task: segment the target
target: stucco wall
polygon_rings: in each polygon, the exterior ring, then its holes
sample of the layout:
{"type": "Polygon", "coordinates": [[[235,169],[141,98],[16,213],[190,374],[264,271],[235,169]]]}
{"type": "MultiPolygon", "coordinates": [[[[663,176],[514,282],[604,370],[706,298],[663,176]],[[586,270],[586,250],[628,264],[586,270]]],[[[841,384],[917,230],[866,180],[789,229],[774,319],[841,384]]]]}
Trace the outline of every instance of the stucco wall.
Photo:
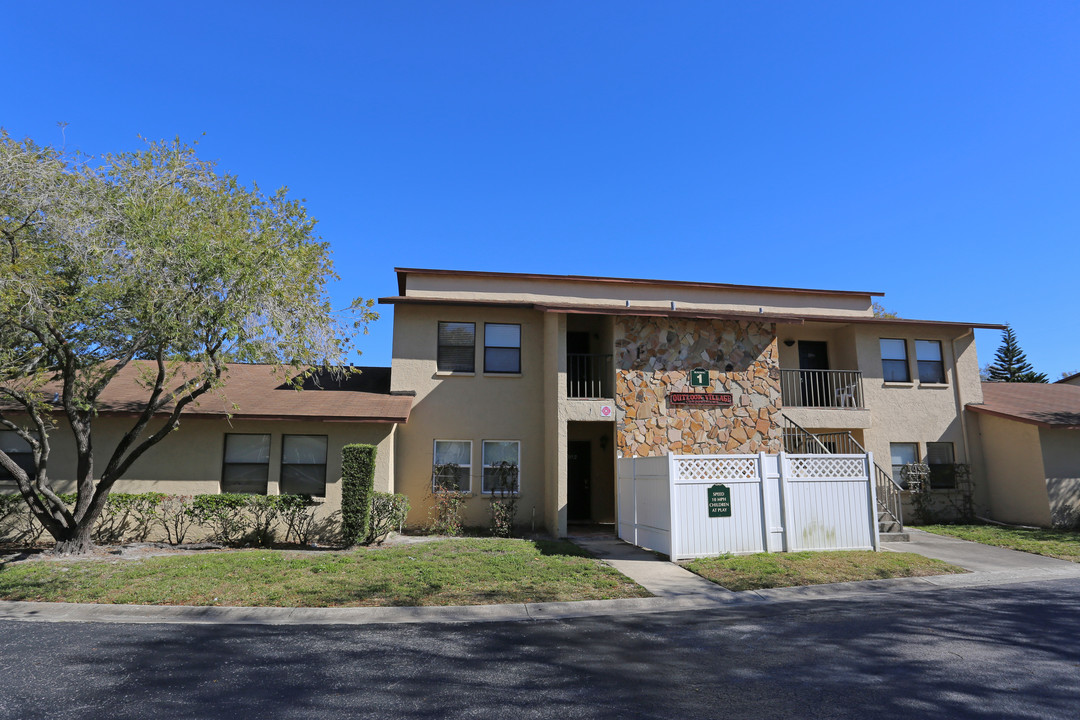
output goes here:
{"type": "MultiPolygon", "coordinates": [[[[341,447],[352,442],[377,445],[375,488],[380,491],[393,491],[394,445],[394,425],[386,423],[351,423],[306,421],[232,420],[193,417],[182,419],[180,427],[140,457],[114,486],[116,492],[161,492],[171,494],[220,493],[225,435],[231,433],[270,434],[271,440],[268,487],[268,494],[279,494],[282,435],[327,435],[326,494],[323,515],[340,509],[341,447]]],[[[50,434],[49,474],[63,493],[75,490],[76,457],[74,441],[66,425],[62,424],[50,434]]],[[[133,418],[102,416],[94,420],[92,437],[97,471],[102,469],[121,438],[133,422],[133,418]]],[[[14,491],[12,485],[5,491],[14,491]]]]}
{"type": "Polygon", "coordinates": [[[979,413],[972,418],[981,436],[990,516],[996,520],[1009,523],[1044,526],[1051,525],[1051,515],[1040,441],[1040,432],[1037,426],[979,413]]]}
{"type": "Polygon", "coordinates": [[[1080,430],[1056,428],[1040,428],[1039,432],[1043,469],[1045,476],[1052,520],[1056,523],[1069,523],[1080,520],[1080,453],[1080,430]]]}
{"type": "Polygon", "coordinates": [[[482,440],[516,440],[521,442],[519,521],[530,527],[534,506],[538,525],[545,525],[544,356],[544,315],[536,311],[459,306],[431,307],[402,305],[395,308],[392,389],[417,391],[410,418],[397,432],[396,471],[397,491],[409,494],[411,505],[409,525],[426,525],[431,507],[431,479],[434,439],[472,441],[471,496],[465,503],[464,521],[472,525],[488,524],[489,502],[481,493],[482,440]],[[436,366],[438,321],[476,322],[476,369],[474,373],[439,373],[436,366]],[[484,322],[521,324],[521,373],[517,375],[490,375],[483,372],[484,322]]]}
{"type": "Polygon", "coordinates": [[[769,312],[872,316],[871,298],[870,294],[812,293],[744,287],[709,287],[667,284],[661,281],[621,283],[617,282],[584,282],[558,278],[498,277],[484,277],[457,275],[428,275],[418,272],[409,272],[407,278],[407,294],[411,297],[497,302],[501,301],[601,305],[622,308],[629,307],[668,308],[674,301],[679,309],[723,310],[756,313],[762,310],[769,312]]]}
{"type": "Polygon", "coordinates": [[[781,446],[780,401],[776,338],[772,324],[672,318],[618,317],[615,324],[616,410],[616,446],[623,457],[664,455],[668,453],[699,454],[778,452],[781,446]],[[693,408],[667,405],[669,392],[731,392],[734,406],[719,408],[693,408]],[[705,388],[691,388],[688,373],[697,366],[709,370],[711,385],[705,388]]]}

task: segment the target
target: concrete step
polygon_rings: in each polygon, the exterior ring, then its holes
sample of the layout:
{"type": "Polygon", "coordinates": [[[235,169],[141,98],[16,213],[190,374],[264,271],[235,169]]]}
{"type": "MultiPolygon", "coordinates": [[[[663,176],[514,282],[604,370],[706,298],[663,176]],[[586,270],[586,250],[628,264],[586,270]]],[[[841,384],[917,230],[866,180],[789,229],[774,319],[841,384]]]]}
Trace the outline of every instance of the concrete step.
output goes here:
{"type": "Polygon", "coordinates": [[[879,533],[898,533],[903,532],[903,528],[900,524],[893,522],[879,522],[879,533]]]}
{"type": "Polygon", "coordinates": [[[880,542],[886,543],[909,542],[910,540],[909,534],[905,532],[889,532],[887,533],[880,533],[879,536],[880,542]]]}

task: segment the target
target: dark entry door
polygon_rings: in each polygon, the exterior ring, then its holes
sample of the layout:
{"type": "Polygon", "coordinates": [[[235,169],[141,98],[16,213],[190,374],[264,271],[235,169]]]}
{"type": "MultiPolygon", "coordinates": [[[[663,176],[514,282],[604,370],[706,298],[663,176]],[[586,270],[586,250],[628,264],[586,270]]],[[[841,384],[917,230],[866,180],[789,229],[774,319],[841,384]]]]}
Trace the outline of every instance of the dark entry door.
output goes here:
{"type": "Polygon", "coordinates": [[[807,341],[799,340],[798,345],[800,376],[800,383],[804,406],[828,406],[830,398],[828,391],[828,373],[814,371],[829,370],[827,350],[827,343],[823,341],[807,341]]]}
{"type": "Polygon", "coordinates": [[[591,519],[591,443],[587,441],[568,441],[567,478],[567,517],[569,521],[587,521],[591,519]]]}

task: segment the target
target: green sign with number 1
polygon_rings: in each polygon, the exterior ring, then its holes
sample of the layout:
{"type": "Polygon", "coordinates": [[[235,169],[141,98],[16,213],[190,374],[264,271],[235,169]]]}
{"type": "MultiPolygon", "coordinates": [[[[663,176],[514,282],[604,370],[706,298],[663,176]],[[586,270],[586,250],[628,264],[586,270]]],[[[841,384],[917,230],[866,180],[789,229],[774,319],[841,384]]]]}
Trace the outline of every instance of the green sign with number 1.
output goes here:
{"type": "Polygon", "coordinates": [[[709,371],[702,368],[695,368],[689,372],[689,383],[691,387],[707,387],[709,384],[709,371]]]}

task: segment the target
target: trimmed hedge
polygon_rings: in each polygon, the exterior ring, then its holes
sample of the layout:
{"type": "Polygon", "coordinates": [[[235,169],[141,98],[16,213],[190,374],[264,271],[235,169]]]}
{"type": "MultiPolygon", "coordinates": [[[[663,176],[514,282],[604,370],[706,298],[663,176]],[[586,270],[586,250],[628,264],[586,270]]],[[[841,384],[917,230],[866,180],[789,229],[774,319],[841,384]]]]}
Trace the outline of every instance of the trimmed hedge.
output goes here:
{"type": "MultiPolygon", "coordinates": [[[[315,513],[319,504],[309,496],[231,494],[171,495],[152,493],[110,493],[105,509],[94,530],[94,541],[108,544],[145,540],[154,527],[159,527],[171,544],[182,544],[191,527],[199,527],[213,539],[224,544],[235,545],[245,543],[268,545],[274,542],[276,529],[284,529],[286,542],[291,538],[297,543],[308,544],[315,535],[336,535],[336,532],[326,533],[328,520],[316,522],[315,513]]],[[[45,535],[44,529],[30,511],[22,497],[17,495],[0,495],[0,540],[30,544],[35,543],[45,535]]],[[[69,507],[75,504],[75,494],[63,494],[59,496],[69,507]]]]}
{"type": "Polygon", "coordinates": [[[345,545],[353,545],[366,542],[371,528],[371,507],[374,490],[374,478],[377,449],[375,445],[357,444],[349,444],[342,447],[342,518],[343,538],[345,545]]]}

